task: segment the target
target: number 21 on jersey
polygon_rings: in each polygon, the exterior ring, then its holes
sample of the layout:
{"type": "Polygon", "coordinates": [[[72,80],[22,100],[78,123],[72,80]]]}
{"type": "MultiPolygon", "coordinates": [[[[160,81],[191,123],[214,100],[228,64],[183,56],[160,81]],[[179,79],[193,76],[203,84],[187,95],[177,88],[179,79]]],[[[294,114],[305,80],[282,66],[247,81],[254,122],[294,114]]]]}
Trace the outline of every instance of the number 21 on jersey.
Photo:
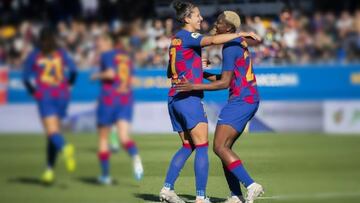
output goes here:
{"type": "Polygon", "coordinates": [[[39,65],[43,67],[44,68],[41,74],[40,79],[43,83],[50,85],[58,85],[63,79],[63,73],[61,59],[58,57],[54,57],[56,58],[44,58],[39,60],[39,65]]]}

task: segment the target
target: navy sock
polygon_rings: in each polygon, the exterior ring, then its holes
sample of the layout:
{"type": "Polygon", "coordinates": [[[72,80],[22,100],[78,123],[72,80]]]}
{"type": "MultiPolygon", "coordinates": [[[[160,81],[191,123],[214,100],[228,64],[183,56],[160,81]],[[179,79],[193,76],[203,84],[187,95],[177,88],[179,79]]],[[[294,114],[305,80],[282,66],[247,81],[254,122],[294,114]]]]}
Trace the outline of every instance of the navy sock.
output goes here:
{"type": "Polygon", "coordinates": [[[110,165],[109,162],[110,153],[106,151],[107,152],[99,152],[98,155],[99,160],[100,164],[101,172],[102,176],[109,176],[110,165]]]}
{"type": "Polygon", "coordinates": [[[253,183],[255,182],[253,180],[247,172],[242,163],[240,159],[229,164],[227,167],[237,178],[245,187],[247,187],[253,183]]]}
{"type": "Polygon", "coordinates": [[[205,197],[206,195],[206,187],[207,183],[209,166],[208,153],[208,143],[204,143],[206,144],[196,145],[196,152],[194,166],[196,182],[196,196],[200,196],[205,197]]]}
{"type": "Polygon", "coordinates": [[[242,196],[242,194],[239,180],[237,178],[231,171],[229,171],[227,167],[223,164],[223,168],[224,174],[226,178],[228,185],[229,188],[231,192],[231,196],[242,196]]]}
{"type": "Polygon", "coordinates": [[[174,186],[175,182],[179,175],[181,170],[183,167],[186,161],[192,153],[193,150],[190,144],[183,144],[183,147],[179,149],[172,159],[171,163],[170,163],[166,178],[165,180],[164,187],[170,188],[172,191],[174,188],[174,186]]]}
{"type": "Polygon", "coordinates": [[[138,150],[136,145],[135,142],[131,141],[128,142],[123,144],[123,148],[127,151],[130,157],[132,157],[138,154],[138,150]]]}
{"type": "Polygon", "coordinates": [[[58,152],[62,150],[65,144],[65,140],[63,136],[59,133],[55,133],[51,134],[49,138],[52,143],[55,147],[56,151],[58,152]]]}
{"type": "Polygon", "coordinates": [[[47,140],[47,162],[48,168],[54,168],[56,160],[57,155],[57,151],[55,146],[51,141],[49,137],[47,140]]]}

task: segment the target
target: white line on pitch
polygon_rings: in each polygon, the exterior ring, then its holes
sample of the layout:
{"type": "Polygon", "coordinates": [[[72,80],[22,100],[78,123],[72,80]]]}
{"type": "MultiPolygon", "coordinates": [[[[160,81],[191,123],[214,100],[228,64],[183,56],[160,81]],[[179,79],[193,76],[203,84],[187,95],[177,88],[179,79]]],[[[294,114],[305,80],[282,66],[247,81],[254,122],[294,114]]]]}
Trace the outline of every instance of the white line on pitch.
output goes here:
{"type": "MultiPolygon", "coordinates": [[[[324,193],[304,194],[300,194],[282,195],[268,196],[260,197],[257,199],[269,200],[273,199],[274,200],[292,200],[311,199],[324,199],[337,198],[356,197],[360,197],[360,191],[358,192],[349,192],[339,193],[341,192],[324,193]]],[[[183,199],[187,202],[196,202],[193,200],[189,200],[183,199]]],[[[154,202],[148,201],[145,203],[156,203],[154,202]]]]}
{"type": "Polygon", "coordinates": [[[342,193],[338,192],[334,192],[332,193],[324,193],[306,194],[301,194],[283,195],[278,195],[266,197],[267,196],[261,197],[258,198],[260,199],[272,199],[285,200],[304,199],[323,199],[347,197],[360,197],[360,192],[346,192],[342,193]]]}

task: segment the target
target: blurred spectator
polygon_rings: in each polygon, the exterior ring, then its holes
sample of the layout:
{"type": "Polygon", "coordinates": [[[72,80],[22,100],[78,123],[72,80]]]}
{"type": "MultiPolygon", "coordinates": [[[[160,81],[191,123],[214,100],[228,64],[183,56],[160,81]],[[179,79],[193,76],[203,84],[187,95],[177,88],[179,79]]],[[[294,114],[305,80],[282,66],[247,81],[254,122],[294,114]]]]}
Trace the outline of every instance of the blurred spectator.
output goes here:
{"type": "MultiPolygon", "coordinates": [[[[284,9],[276,16],[242,16],[242,30],[257,32],[263,39],[265,43],[252,49],[255,64],[299,64],[341,62],[355,62],[360,60],[360,9],[353,14],[345,10],[338,15],[331,11],[323,12],[315,11],[313,15],[308,15],[288,9],[284,9]]],[[[118,33],[125,29],[129,34],[128,43],[131,51],[134,56],[137,67],[142,68],[166,68],[168,61],[168,48],[172,36],[179,27],[172,18],[159,19],[155,18],[138,18],[126,23],[118,19],[107,21],[94,20],[99,11],[100,1],[96,0],[81,1],[81,8],[84,18],[73,18],[59,21],[53,29],[57,29],[59,44],[70,52],[80,68],[89,68],[97,66],[97,55],[94,42],[97,36],[105,32],[118,33]]],[[[0,25],[0,64],[7,64],[14,68],[20,68],[24,58],[31,49],[36,46],[36,39],[42,26],[47,25],[37,20],[25,20],[18,23],[6,23],[0,25]]],[[[210,60],[210,66],[219,66],[221,62],[221,46],[214,46],[205,48],[204,56],[210,60]]],[[[201,23],[202,33],[208,33],[214,22],[208,19],[216,19],[216,16],[204,16],[205,20],[201,23]]]]}

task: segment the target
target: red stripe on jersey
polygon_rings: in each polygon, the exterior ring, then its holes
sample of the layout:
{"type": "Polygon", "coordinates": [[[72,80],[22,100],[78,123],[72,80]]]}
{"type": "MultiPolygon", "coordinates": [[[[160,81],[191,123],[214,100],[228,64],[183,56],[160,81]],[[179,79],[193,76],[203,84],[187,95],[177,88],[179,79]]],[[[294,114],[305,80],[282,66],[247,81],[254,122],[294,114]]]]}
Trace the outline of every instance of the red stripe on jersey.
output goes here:
{"type": "Polygon", "coordinates": [[[240,66],[245,66],[245,60],[242,56],[241,58],[237,60],[235,64],[237,64],[235,65],[239,67],[240,66]]]}
{"type": "Polygon", "coordinates": [[[112,98],[109,96],[105,96],[104,98],[103,96],[103,101],[105,105],[112,105],[112,98]]]}
{"type": "Polygon", "coordinates": [[[199,68],[203,67],[202,66],[201,58],[199,57],[195,57],[197,58],[194,58],[192,65],[192,67],[199,68]]]}
{"type": "Polygon", "coordinates": [[[188,50],[183,51],[183,56],[185,60],[189,60],[189,59],[193,58],[194,54],[194,51],[192,49],[188,49],[188,50]]]}
{"type": "Polygon", "coordinates": [[[244,98],[245,102],[252,104],[254,103],[254,97],[252,96],[247,96],[244,98]]]}
{"type": "Polygon", "coordinates": [[[184,71],[186,71],[186,65],[185,61],[181,60],[183,61],[177,61],[176,64],[177,73],[184,71]]]}

